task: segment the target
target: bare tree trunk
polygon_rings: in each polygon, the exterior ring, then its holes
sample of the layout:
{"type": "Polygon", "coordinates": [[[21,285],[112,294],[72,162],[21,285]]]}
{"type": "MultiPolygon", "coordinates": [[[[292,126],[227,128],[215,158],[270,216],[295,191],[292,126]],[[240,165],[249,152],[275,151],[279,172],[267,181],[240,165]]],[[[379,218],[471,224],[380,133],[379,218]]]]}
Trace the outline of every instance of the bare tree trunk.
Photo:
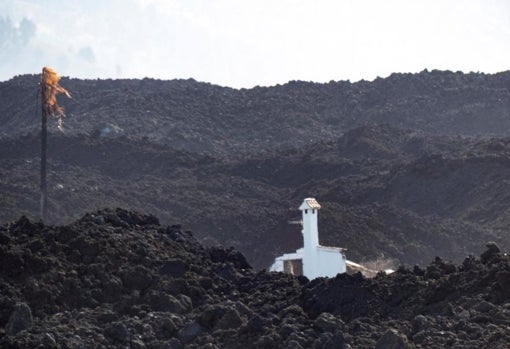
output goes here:
{"type": "Polygon", "coordinates": [[[41,158],[40,187],[41,191],[40,208],[40,217],[43,222],[47,224],[47,205],[48,201],[47,192],[47,183],[46,179],[47,167],[47,107],[46,102],[44,97],[46,93],[45,89],[48,88],[41,83],[42,109],[41,139],[41,158]]]}
{"type": "Polygon", "coordinates": [[[68,98],[72,98],[68,91],[59,84],[60,78],[56,72],[50,67],[43,67],[42,72],[40,86],[41,90],[41,109],[42,113],[41,136],[41,178],[40,187],[41,191],[40,212],[40,217],[43,222],[47,223],[48,214],[47,173],[47,120],[48,116],[55,116],[60,118],[64,117],[64,109],[57,104],[56,96],[61,93],[65,94],[68,98]]]}

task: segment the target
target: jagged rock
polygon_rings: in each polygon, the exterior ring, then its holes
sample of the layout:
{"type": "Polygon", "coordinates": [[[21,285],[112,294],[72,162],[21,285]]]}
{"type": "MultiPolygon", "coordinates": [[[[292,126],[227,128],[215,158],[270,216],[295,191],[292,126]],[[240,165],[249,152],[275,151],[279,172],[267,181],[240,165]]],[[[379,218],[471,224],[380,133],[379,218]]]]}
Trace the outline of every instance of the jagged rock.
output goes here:
{"type": "Polygon", "coordinates": [[[215,345],[211,343],[208,343],[203,345],[197,348],[201,349],[217,349],[219,348],[215,345]]]}
{"type": "Polygon", "coordinates": [[[486,245],[487,249],[481,256],[481,262],[485,264],[491,262],[496,258],[498,257],[500,252],[501,252],[499,248],[494,242],[491,242],[486,245]]]}
{"type": "Polygon", "coordinates": [[[307,346],[308,342],[308,341],[305,334],[301,332],[297,332],[295,331],[290,334],[287,339],[288,342],[294,342],[299,344],[300,346],[305,347],[307,346]]]}
{"type": "Polygon", "coordinates": [[[290,316],[294,317],[303,316],[304,314],[304,312],[302,308],[298,305],[292,305],[290,306],[285,308],[278,314],[282,317],[290,316]]]}
{"type": "Polygon", "coordinates": [[[146,267],[139,265],[136,266],[125,270],[124,269],[122,277],[123,284],[127,287],[131,289],[143,290],[149,287],[152,281],[152,275],[150,271],[146,267]]]}
{"type": "Polygon", "coordinates": [[[43,335],[43,338],[41,342],[44,347],[47,348],[58,348],[58,346],[54,336],[50,333],[48,332],[43,335]]]}
{"type": "Polygon", "coordinates": [[[161,274],[168,275],[174,277],[182,277],[188,269],[188,265],[183,261],[178,259],[172,259],[165,262],[164,263],[160,269],[161,274]]]}
{"type": "Polygon", "coordinates": [[[494,302],[498,303],[502,303],[509,300],[510,298],[508,291],[510,288],[510,271],[506,270],[502,271],[497,271],[496,278],[497,282],[491,287],[491,297],[494,302]]]}
{"type": "Polygon", "coordinates": [[[114,322],[105,329],[105,333],[107,334],[108,338],[110,338],[120,343],[124,343],[125,345],[129,339],[129,332],[125,324],[121,322],[114,322]]]}
{"type": "Polygon", "coordinates": [[[243,335],[245,333],[251,335],[255,335],[263,333],[266,322],[260,315],[256,314],[255,314],[249,318],[247,324],[240,329],[240,331],[243,335]]]}
{"type": "Polygon", "coordinates": [[[202,312],[198,319],[198,322],[203,326],[207,328],[212,329],[224,313],[224,307],[218,306],[207,305],[203,311],[202,312]]]}
{"type": "Polygon", "coordinates": [[[227,250],[220,248],[214,247],[210,247],[209,251],[212,261],[216,263],[221,263],[230,262],[236,267],[242,269],[251,269],[250,265],[247,261],[244,255],[239,252],[234,250],[231,248],[227,250]]]}
{"type": "Polygon", "coordinates": [[[11,240],[10,238],[7,234],[2,231],[0,231],[0,244],[5,245],[7,245],[10,241],[11,240]]]}
{"type": "Polygon", "coordinates": [[[176,338],[172,338],[168,343],[168,349],[183,349],[185,347],[181,342],[180,340],[176,338]]]}
{"type": "Polygon", "coordinates": [[[177,326],[171,317],[165,314],[159,316],[154,320],[154,324],[156,335],[158,339],[169,339],[177,332],[178,328],[177,326]]]}
{"type": "Polygon", "coordinates": [[[303,349],[303,348],[298,342],[294,340],[291,340],[287,342],[285,348],[288,349],[303,349]]]}
{"type": "Polygon", "coordinates": [[[188,297],[184,298],[184,302],[182,302],[174,296],[160,292],[155,291],[151,291],[148,295],[148,302],[152,309],[152,310],[157,311],[169,312],[181,314],[187,312],[191,307],[191,302],[188,297]]]}
{"type": "Polygon", "coordinates": [[[397,331],[393,329],[388,329],[381,337],[376,344],[375,349],[407,349],[411,348],[411,347],[406,337],[397,331]]]}
{"type": "Polygon", "coordinates": [[[198,323],[194,322],[184,326],[178,333],[177,336],[184,344],[189,343],[203,332],[203,328],[198,323]]]}
{"type": "Polygon", "coordinates": [[[267,348],[269,349],[274,348],[279,348],[280,346],[280,338],[278,334],[274,333],[269,334],[261,336],[254,344],[256,348],[267,348]]]}
{"type": "Polygon", "coordinates": [[[240,327],[244,322],[243,320],[236,309],[232,307],[225,310],[224,314],[221,317],[216,325],[217,328],[226,330],[227,329],[236,329],[240,327]]]}
{"type": "Polygon", "coordinates": [[[414,331],[417,332],[422,330],[426,328],[429,324],[429,320],[423,315],[419,314],[412,319],[412,323],[414,331]]]}
{"type": "Polygon", "coordinates": [[[135,349],[145,349],[146,347],[144,342],[140,340],[136,339],[130,342],[130,348],[135,349]]]}
{"type": "Polygon", "coordinates": [[[507,306],[508,294],[506,286],[510,259],[500,251],[493,263],[482,263],[480,258],[470,257],[459,267],[436,259],[429,268],[438,272],[434,279],[399,267],[392,275],[379,274],[370,280],[359,274],[317,279],[302,283],[299,278],[280,273],[256,272],[239,262],[232,250],[216,247],[214,262],[209,249],[202,247],[191,234],[174,227],[137,224],[136,218],[126,227],[95,223],[93,218],[106,213],[99,211],[64,227],[45,226],[22,219],[20,223],[1,227],[10,240],[8,247],[0,246],[1,269],[0,298],[0,347],[26,349],[43,345],[50,348],[106,347],[167,348],[204,347],[233,348],[367,348],[393,346],[397,348],[454,347],[467,342],[481,347],[489,341],[496,347],[505,347],[510,341],[510,335],[506,329],[510,316],[507,306]],[[14,305],[24,299],[34,313],[33,324],[13,335],[14,305]],[[178,277],[167,277],[160,268],[169,260],[182,261],[174,264],[190,266],[178,277]],[[69,258],[77,250],[95,258],[87,261],[81,254],[75,261],[69,258]],[[36,257],[52,268],[36,269],[33,264],[36,257]],[[233,270],[231,278],[220,277],[216,270],[233,270]]]}
{"type": "Polygon", "coordinates": [[[337,331],[334,335],[329,338],[324,344],[323,348],[326,349],[346,349],[348,346],[343,335],[340,331],[337,331]]]}
{"type": "Polygon", "coordinates": [[[343,328],[344,324],[342,320],[329,313],[322,313],[315,319],[314,323],[314,327],[315,326],[322,332],[336,333],[337,332],[343,328]]]}
{"type": "Polygon", "coordinates": [[[485,301],[482,301],[474,306],[473,309],[480,312],[485,313],[495,309],[495,306],[489,302],[485,301]]]}
{"type": "Polygon", "coordinates": [[[13,312],[10,317],[5,329],[7,335],[15,335],[20,332],[31,328],[33,324],[32,312],[30,307],[25,303],[19,303],[15,305],[13,312]]]}

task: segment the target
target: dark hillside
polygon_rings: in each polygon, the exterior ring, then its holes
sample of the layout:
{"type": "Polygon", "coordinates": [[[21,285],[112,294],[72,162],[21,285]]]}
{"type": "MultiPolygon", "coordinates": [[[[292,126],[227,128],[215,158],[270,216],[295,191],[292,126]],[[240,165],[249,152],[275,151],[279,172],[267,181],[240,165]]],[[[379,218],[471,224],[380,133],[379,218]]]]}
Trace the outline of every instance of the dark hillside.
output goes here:
{"type": "MultiPolygon", "coordinates": [[[[198,232],[198,238],[209,244],[232,245],[244,252],[256,268],[268,267],[274,256],[300,247],[301,239],[298,227],[286,224],[300,215],[295,209],[304,197],[315,196],[323,205],[320,221],[322,243],[349,248],[349,257],[355,260],[394,258],[403,263],[424,265],[437,254],[459,261],[469,253],[478,254],[485,241],[495,240],[504,248],[508,248],[509,188],[510,72],[491,75],[424,71],[418,74],[394,74],[387,78],[353,83],[343,81],[324,84],[293,81],[283,85],[237,90],[189,80],[92,80],[64,79],[61,83],[73,93],[74,99],[62,101],[68,112],[64,135],[58,132],[53,121],[49,147],[50,218],[53,223],[68,223],[91,211],[104,207],[121,207],[158,215],[163,222],[178,220],[198,232]]],[[[0,84],[0,221],[10,221],[24,214],[34,219],[38,216],[39,118],[36,102],[37,76],[19,76],[0,84]]]]}
{"type": "MultiPolygon", "coordinates": [[[[50,218],[55,223],[67,223],[98,207],[124,207],[158,215],[163,222],[179,221],[198,232],[198,238],[209,244],[219,243],[241,249],[256,268],[268,267],[274,256],[299,248],[302,242],[298,227],[286,223],[299,217],[298,204],[307,196],[316,196],[323,206],[319,223],[322,243],[349,248],[348,257],[359,262],[382,258],[393,258],[403,263],[425,265],[437,255],[460,262],[467,254],[478,254],[485,241],[495,241],[504,248],[509,248],[506,227],[509,220],[507,205],[510,189],[508,185],[510,141],[506,138],[481,140],[459,137],[432,137],[383,125],[368,125],[348,132],[336,141],[318,143],[308,148],[227,159],[192,153],[149,142],[125,137],[113,138],[53,135],[49,141],[50,218]]],[[[38,139],[35,135],[0,140],[1,177],[0,184],[2,189],[0,221],[14,220],[19,212],[35,219],[38,214],[38,139]]]]}
{"type": "MultiPolygon", "coordinates": [[[[295,148],[336,139],[345,132],[369,122],[390,124],[397,127],[445,135],[487,135],[510,136],[510,72],[491,75],[473,73],[467,74],[444,71],[424,71],[418,74],[394,74],[387,78],[353,83],[343,81],[324,84],[294,81],[278,86],[237,90],[189,80],[160,81],[151,79],[135,80],[89,80],[65,79],[61,82],[74,94],[74,99],[63,101],[68,113],[65,127],[68,134],[101,134],[146,137],[153,141],[189,151],[228,155],[295,148]]],[[[0,136],[14,136],[37,130],[39,126],[36,94],[38,76],[20,76],[0,84],[0,136]]]]}

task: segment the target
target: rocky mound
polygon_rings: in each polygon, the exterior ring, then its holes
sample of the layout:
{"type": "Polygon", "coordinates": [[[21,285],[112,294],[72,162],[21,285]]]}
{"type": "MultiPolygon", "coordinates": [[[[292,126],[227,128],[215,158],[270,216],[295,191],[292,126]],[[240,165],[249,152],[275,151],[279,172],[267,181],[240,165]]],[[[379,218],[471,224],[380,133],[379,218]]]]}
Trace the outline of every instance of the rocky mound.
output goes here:
{"type": "Polygon", "coordinates": [[[278,273],[255,272],[238,251],[217,247],[204,247],[178,225],[164,226],[153,216],[118,209],[98,211],[66,226],[47,226],[22,218],[0,229],[0,347],[5,348],[262,348],[428,348],[432,347],[473,348],[477,347],[506,348],[510,342],[510,298],[507,291],[510,286],[510,259],[493,244],[479,258],[469,257],[459,266],[437,259],[425,269],[400,269],[391,276],[380,274],[371,280],[359,275],[339,275],[335,278],[308,280],[278,273]]]}

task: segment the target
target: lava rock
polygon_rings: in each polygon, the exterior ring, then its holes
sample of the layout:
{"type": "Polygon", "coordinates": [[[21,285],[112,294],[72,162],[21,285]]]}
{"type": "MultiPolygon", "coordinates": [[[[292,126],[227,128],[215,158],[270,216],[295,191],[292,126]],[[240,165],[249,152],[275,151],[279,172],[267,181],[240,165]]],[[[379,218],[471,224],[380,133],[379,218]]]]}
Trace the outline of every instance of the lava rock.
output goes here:
{"type": "Polygon", "coordinates": [[[376,344],[375,349],[407,349],[411,348],[411,347],[406,337],[397,331],[393,329],[388,329],[381,337],[376,344]]]}
{"type": "Polygon", "coordinates": [[[105,329],[105,331],[106,335],[113,340],[117,342],[125,344],[129,339],[129,332],[125,324],[121,322],[115,322],[111,324],[105,329]]]}
{"type": "Polygon", "coordinates": [[[164,263],[160,269],[160,273],[164,275],[168,275],[172,277],[182,277],[188,269],[188,263],[187,265],[184,261],[177,259],[172,259],[165,262],[164,263]]]}
{"type": "Polygon", "coordinates": [[[491,262],[498,258],[501,251],[498,246],[493,242],[491,242],[486,245],[487,249],[484,253],[482,253],[480,258],[481,258],[482,263],[486,264],[491,262]]]}
{"type": "Polygon", "coordinates": [[[228,349],[265,347],[272,348],[403,348],[458,347],[466,343],[481,348],[488,342],[495,347],[506,347],[510,340],[507,328],[510,318],[508,306],[507,278],[510,268],[510,258],[500,251],[490,263],[482,263],[481,258],[471,257],[458,267],[437,259],[427,268],[437,274],[432,278],[399,267],[392,275],[379,274],[370,279],[360,274],[321,278],[306,282],[287,274],[262,271],[256,272],[239,262],[233,250],[218,248],[213,262],[210,249],[202,247],[192,234],[167,226],[142,225],[134,218],[124,227],[95,223],[94,217],[123,211],[109,210],[87,215],[69,226],[57,227],[31,223],[23,219],[17,224],[7,225],[0,228],[10,239],[9,245],[0,245],[0,348],[27,349],[43,345],[50,348],[69,348],[88,347],[185,348],[215,347],[228,349]],[[170,260],[172,265],[174,276],[161,274],[161,267],[170,260]],[[35,264],[39,259],[47,267],[38,269],[35,264]],[[76,260],[70,257],[77,252],[76,260]]]}
{"type": "Polygon", "coordinates": [[[244,321],[243,320],[236,309],[232,307],[227,309],[226,309],[220,319],[216,325],[217,328],[225,330],[230,329],[236,329],[243,325],[244,321]]]}
{"type": "Polygon", "coordinates": [[[7,335],[15,335],[20,332],[31,328],[33,324],[32,312],[30,307],[25,303],[19,303],[15,305],[13,313],[10,317],[5,329],[7,335]]]}
{"type": "Polygon", "coordinates": [[[198,323],[194,322],[184,326],[177,334],[177,337],[185,344],[191,342],[203,332],[203,328],[198,323]]]}

